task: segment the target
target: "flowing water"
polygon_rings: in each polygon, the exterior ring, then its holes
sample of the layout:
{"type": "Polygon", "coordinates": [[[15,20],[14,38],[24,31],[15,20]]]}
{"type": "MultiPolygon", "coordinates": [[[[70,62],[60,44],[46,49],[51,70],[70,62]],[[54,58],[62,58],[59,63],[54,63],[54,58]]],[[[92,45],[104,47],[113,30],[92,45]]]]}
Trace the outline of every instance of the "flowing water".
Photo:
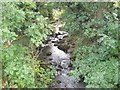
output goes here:
{"type": "Polygon", "coordinates": [[[40,57],[44,60],[46,60],[46,62],[48,62],[55,66],[57,71],[58,75],[55,79],[55,83],[54,83],[49,87],[52,88],[84,88],[84,84],[80,82],[71,76],[68,75],[68,73],[69,73],[71,69],[70,62],[70,53],[67,53],[60,49],[58,47],[57,43],[59,42],[68,35],[68,33],[63,31],[57,31],[56,35],[54,35],[50,37],[49,38],[48,42],[47,42],[45,47],[41,49],[40,57]]]}

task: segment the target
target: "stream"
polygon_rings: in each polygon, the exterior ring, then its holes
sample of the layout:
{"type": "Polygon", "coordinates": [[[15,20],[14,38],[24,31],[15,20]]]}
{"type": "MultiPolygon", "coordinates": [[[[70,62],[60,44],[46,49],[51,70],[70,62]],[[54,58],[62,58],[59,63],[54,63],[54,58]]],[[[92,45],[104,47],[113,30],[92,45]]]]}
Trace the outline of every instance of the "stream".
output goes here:
{"type": "Polygon", "coordinates": [[[52,88],[83,88],[85,87],[83,82],[79,82],[79,80],[77,80],[71,76],[68,75],[68,74],[72,69],[70,61],[71,57],[71,56],[72,51],[73,53],[74,47],[73,48],[74,44],[71,45],[72,44],[70,43],[70,46],[66,41],[67,37],[68,39],[68,34],[67,32],[58,30],[59,27],[57,27],[57,30],[54,35],[51,35],[46,42],[44,47],[41,49],[40,56],[43,59],[41,60],[45,60],[45,61],[50,63],[55,66],[57,71],[58,75],[55,79],[55,83],[54,83],[49,87],[52,88]]]}

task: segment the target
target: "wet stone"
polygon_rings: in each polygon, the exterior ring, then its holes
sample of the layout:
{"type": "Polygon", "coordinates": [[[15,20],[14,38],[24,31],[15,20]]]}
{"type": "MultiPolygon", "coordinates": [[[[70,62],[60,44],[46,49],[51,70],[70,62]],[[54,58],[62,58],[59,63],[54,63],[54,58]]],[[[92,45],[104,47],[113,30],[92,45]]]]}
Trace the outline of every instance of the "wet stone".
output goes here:
{"type": "Polygon", "coordinates": [[[78,83],[76,79],[72,77],[71,77],[68,75],[72,67],[71,63],[70,65],[70,61],[71,59],[70,54],[73,52],[74,48],[75,45],[67,38],[66,38],[68,35],[68,33],[64,31],[60,31],[56,30],[58,31],[53,35],[51,35],[48,39],[48,41],[46,41],[45,47],[42,48],[40,52],[40,56],[42,59],[40,60],[45,60],[52,65],[56,67],[56,72],[57,70],[58,75],[55,79],[56,82],[50,85],[52,86],[49,87],[54,88],[78,88],[82,87],[82,84],[78,83]]]}
{"type": "Polygon", "coordinates": [[[61,71],[61,68],[56,68],[57,71],[61,71]]]}
{"type": "Polygon", "coordinates": [[[57,80],[57,83],[60,84],[62,82],[59,80],[57,80]]]}
{"type": "Polygon", "coordinates": [[[59,41],[59,39],[58,38],[54,38],[52,41],[51,39],[52,43],[55,43],[59,41]]]}
{"type": "Polygon", "coordinates": [[[53,53],[50,52],[47,52],[46,55],[49,56],[53,53]]]}
{"type": "Polygon", "coordinates": [[[70,64],[70,60],[63,60],[61,63],[61,67],[65,69],[68,68],[69,64],[70,64]]]}
{"type": "Polygon", "coordinates": [[[59,44],[55,43],[54,42],[54,46],[57,46],[59,44]]]}
{"type": "Polygon", "coordinates": [[[66,52],[67,52],[67,51],[70,47],[70,46],[66,44],[62,44],[58,46],[58,48],[66,52]]]}
{"type": "Polygon", "coordinates": [[[56,37],[60,40],[64,39],[63,38],[63,35],[59,35],[56,37]]]}
{"type": "Polygon", "coordinates": [[[51,57],[49,57],[50,62],[52,60],[54,59],[51,57]]]}

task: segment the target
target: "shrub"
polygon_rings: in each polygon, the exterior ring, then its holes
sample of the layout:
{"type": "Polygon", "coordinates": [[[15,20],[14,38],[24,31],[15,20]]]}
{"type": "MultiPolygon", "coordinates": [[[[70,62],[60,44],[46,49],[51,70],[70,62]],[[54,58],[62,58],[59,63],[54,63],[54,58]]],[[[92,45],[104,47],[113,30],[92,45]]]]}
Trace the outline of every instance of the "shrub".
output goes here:
{"type": "Polygon", "coordinates": [[[3,48],[2,53],[3,70],[3,81],[7,81],[7,85],[5,86],[9,87],[13,87],[11,86],[16,85],[18,87],[35,87],[34,68],[33,70],[32,64],[33,62],[29,53],[28,54],[28,50],[27,48],[20,45],[12,45],[11,47],[7,48],[3,48]]]}

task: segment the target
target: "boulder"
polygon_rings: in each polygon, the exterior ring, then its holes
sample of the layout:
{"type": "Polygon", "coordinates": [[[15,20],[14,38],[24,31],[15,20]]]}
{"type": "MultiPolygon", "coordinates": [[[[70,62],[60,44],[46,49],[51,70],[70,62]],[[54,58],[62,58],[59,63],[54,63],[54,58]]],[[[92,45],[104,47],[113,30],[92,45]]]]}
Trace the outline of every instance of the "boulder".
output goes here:
{"type": "Polygon", "coordinates": [[[65,43],[65,39],[63,39],[59,41],[58,44],[62,44],[65,43]]]}
{"type": "Polygon", "coordinates": [[[68,33],[67,33],[63,35],[63,38],[68,37],[68,33]]]}
{"type": "Polygon", "coordinates": [[[57,46],[59,44],[55,43],[54,42],[54,46],[57,46]]]}
{"type": "Polygon", "coordinates": [[[67,69],[70,63],[70,60],[62,60],[61,64],[60,64],[62,68],[67,69]]]}
{"type": "Polygon", "coordinates": [[[50,61],[54,59],[51,57],[48,58],[50,61]]]}
{"type": "Polygon", "coordinates": [[[64,39],[63,38],[63,35],[59,35],[56,37],[60,40],[64,39]]]}
{"type": "Polygon", "coordinates": [[[52,41],[51,39],[52,43],[55,43],[59,41],[59,39],[58,38],[54,38],[52,41]]]}
{"type": "Polygon", "coordinates": [[[69,34],[67,32],[63,31],[58,31],[57,33],[58,35],[69,34]]]}
{"type": "Polygon", "coordinates": [[[53,53],[50,52],[46,52],[46,55],[49,56],[53,53]]]}
{"type": "Polygon", "coordinates": [[[58,47],[59,49],[65,51],[63,52],[67,52],[67,50],[71,47],[65,43],[66,44],[59,44],[58,47]]]}
{"type": "Polygon", "coordinates": [[[49,37],[48,40],[54,40],[54,37],[49,37]]]}
{"type": "Polygon", "coordinates": [[[63,35],[65,33],[63,31],[59,31],[58,34],[59,35],[63,35]]]}

